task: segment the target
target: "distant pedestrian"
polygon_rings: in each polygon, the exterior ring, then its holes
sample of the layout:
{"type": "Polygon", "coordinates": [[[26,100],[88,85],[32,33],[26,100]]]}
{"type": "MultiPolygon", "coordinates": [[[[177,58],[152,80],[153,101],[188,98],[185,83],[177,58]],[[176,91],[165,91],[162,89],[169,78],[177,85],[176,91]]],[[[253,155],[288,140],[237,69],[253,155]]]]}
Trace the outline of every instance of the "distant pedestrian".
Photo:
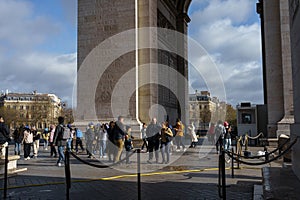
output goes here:
{"type": "Polygon", "coordinates": [[[33,135],[33,148],[34,158],[37,158],[38,157],[39,147],[41,135],[41,133],[37,131],[36,127],[33,125],[31,129],[31,131],[33,135]]]}
{"type": "Polygon", "coordinates": [[[133,144],[132,139],[134,139],[134,138],[131,134],[131,130],[132,130],[130,126],[127,126],[126,129],[125,141],[124,144],[126,152],[126,164],[130,164],[129,155],[131,151],[133,148],[133,144]]]}
{"type": "Polygon", "coordinates": [[[31,144],[32,146],[33,140],[33,133],[32,133],[30,128],[28,127],[30,126],[25,126],[23,134],[24,135],[22,143],[23,143],[24,151],[24,160],[29,160],[30,158],[31,144]]]}
{"type": "Polygon", "coordinates": [[[102,124],[99,132],[99,158],[107,158],[106,153],[107,139],[108,137],[107,133],[107,129],[105,125],[106,124],[102,124]]]}
{"type": "Polygon", "coordinates": [[[83,142],[82,144],[83,135],[82,131],[80,129],[76,128],[75,129],[76,139],[76,143],[75,150],[77,154],[78,152],[78,146],[80,146],[82,152],[84,151],[83,142]]]}
{"type": "Polygon", "coordinates": [[[86,149],[88,156],[88,158],[91,158],[93,155],[95,149],[94,148],[96,142],[95,137],[95,132],[94,125],[91,121],[88,125],[88,127],[85,134],[86,145],[86,149]]]}
{"type": "Polygon", "coordinates": [[[218,154],[220,150],[221,151],[223,147],[223,144],[224,136],[226,132],[225,127],[223,125],[221,120],[219,120],[215,128],[215,132],[216,144],[216,149],[218,154]]]}
{"type": "Polygon", "coordinates": [[[55,129],[54,139],[54,143],[58,148],[58,152],[59,156],[56,164],[58,165],[56,166],[60,166],[63,164],[60,162],[63,162],[65,158],[64,156],[64,152],[66,144],[67,139],[66,135],[69,135],[64,132],[68,132],[68,126],[67,128],[64,124],[64,117],[60,116],[59,118],[58,116],[58,124],[55,129]]]}
{"type": "Polygon", "coordinates": [[[215,141],[215,124],[213,123],[211,123],[209,129],[207,133],[208,140],[213,146],[216,142],[215,141]]]}
{"type": "Polygon", "coordinates": [[[147,139],[148,143],[149,159],[146,161],[150,164],[152,163],[153,155],[153,151],[154,151],[156,162],[157,163],[158,163],[159,157],[159,147],[160,143],[159,142],[161,128],[158,124],[157,121],[158,120],[154,117],[151,122],[148,126],[146,130],[147,139]]]}
{"type": "Polygon", "coordinates": [[[23,135],[24,127],[22,124],[18,129],[17,127],[13,133],[13,137],[15,144],[15,155],[20,155],[22,140],[23,142],[23,135]]]}
{"type": "Polygon", "coordinates": [[[185,151],[186,149],[184,143],[184,126],[180,119],[177,119],[176,124],[174,129],[175,131],[175,139],[177,147],[176,151],[180,151],[180,147],[182,147],[182,150],[185,151]]]}
{"type": "Polygon", "coordinates": [[[223,146],[224,144],[224,149],[225,151],[229,151],[231,148],[231,127],[227,121],[225,121],[224,124],[225,130],[224,141],[223,146]]]}
{"type": "Polygon", "coordinates": [[[57,157],[57,152],[55,147],[54,138],[55,131],[55,127],[54,125],[50,125],[50,132],[49,136],[50,150],[50,157],[55,156],[53,157],[57,157]]]}
{"type": "Polygon", "coordinates": [[[171,129],[166,125],[169,123],[165,122],[163,124],[162,122],[162,127],[160,135],[161,135],[161,147],[162,160],[162,164],[168,164],[170,160],[170,142],[171,142],[173,137],[173,133],[171,129]]]}
{"type": "Polygon", "coordinates": [[[120,160],[124,145],[124,141],[126,132],[124,122],[124,117],[120,116],[119,115],[118,119],[115,124],[114,129],[114,134],[113,132],[114,138],[114,144],[116,145],[117,149],[114,156],[114,162],[118,162],[120,160]]]}
{"type": "Polygon", "coordinates": [[[141,130],[141,137],[143,141],[143,146],[142,144],[141,150],[143,150],[146,145],[146,153],[148,150],[147,137],[146,132],[147,128],[147,124],[145,123],[143,123],[141,130]]]}
{"type": "Polygon", "coordinates": [[[8,142],[10,141],[10,131],[8,127],[4,122],[4,119],[1,115],[0,118],[0,146],[1,152],[0,152],[2,156],[5,156],[5,147],[8,146],[8,142]]]}
{"type": "Polygon", "coordinates": [[[195,148],[197,146],[198,140],[197,136],[195,132],[195,127],[193,123],[191,123],[191,124],[188,128],[190,137],[191,139],[191,143],[190,148],[195,148]]]}
{"type": "Polygon", "coordinates": [[[48,150],[49,142],[49,133],[50,133],[48,128],[45,128],[42,134],[42,136],[44,143],[43,142],[44,146],[44,150],[48,150]]]}
{"type": "Polygon", "coordinates": [[[110,121],[109,125],[108,126],[107,132],[108,136],[107,147],[107,151],[108,161],[111,162],[113,161],[112,155],[113,156],[115,155],[116,147],[114,144],[114,129],[115,123],[114,121],[110,121]]]}

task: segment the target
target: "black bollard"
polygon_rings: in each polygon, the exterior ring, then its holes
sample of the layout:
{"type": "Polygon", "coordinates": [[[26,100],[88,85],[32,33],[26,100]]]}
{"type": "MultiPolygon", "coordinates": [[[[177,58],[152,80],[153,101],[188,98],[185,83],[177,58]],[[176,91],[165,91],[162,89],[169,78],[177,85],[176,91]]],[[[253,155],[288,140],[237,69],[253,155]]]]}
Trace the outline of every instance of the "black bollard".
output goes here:
{"type": "Polygon", "coordinates": [[[4,199],[8,198],[7,197],[7,193],[8,177],[8,146],[6,146],[5,149],[5,165],[4,180],[4,199]]]}
{"type": "Polygon", "coordinates": [[[70,167],[70,163],[69,158],[70,160],[70,154],[68,150],[66,150],[65,153],[65,159],[64,161],[65,165],[65,169],[66,185],[66,199],[68,200],[70,199],[70,195],[68,194],[70,194],[71,182],[70,167]]]}
{"type": "Polygon", "coordinates": [[[234,155],[234,151],[232,147],[231,151],[232,153],[231,164],[232,174],[232,178],[234,178],[234,161],[233,157],[234,155]]]}
{"type": "Polygon", "coordinates": [[[221,161],[222,167],[222,196],[223,200],[226,200],[226,178],[225,163],[225,152],[223,149],[221,154],[222,158],[222,163],[221,161]]]}
{"type": "Polygon", "coordinates": [[[138,190],[138,200],[141,200],[141,182],[140,167],[140,157],[141,149],[137,149],[137,180],[138,188],[137,186],[138,190]]]}

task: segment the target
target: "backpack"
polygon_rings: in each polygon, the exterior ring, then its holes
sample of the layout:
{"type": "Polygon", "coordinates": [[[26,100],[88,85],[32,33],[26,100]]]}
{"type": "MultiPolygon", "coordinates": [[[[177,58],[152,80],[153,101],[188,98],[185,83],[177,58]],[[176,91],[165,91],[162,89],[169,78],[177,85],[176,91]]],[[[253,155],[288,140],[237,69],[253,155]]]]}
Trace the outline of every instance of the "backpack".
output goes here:
{"type": "Polygon", "coordinates": [[[70,138],[71,138],[71,131],[68,127],[64,126],[62,126],[63,130],[63,138],[61,139],[66,140],[70,138]]]}

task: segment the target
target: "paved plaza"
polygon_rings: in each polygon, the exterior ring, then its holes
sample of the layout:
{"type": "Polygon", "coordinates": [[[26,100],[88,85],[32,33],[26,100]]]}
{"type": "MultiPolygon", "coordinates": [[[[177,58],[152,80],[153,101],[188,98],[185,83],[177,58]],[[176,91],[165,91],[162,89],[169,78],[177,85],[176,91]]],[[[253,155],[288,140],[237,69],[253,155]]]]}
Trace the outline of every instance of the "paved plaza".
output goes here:
{"type": "MultiPolygon", "coordinates": [[[[218,192],[218,158],[214,146],[205,143],[206,139],[202,137],[201,144],[194,148],[189,148],[184,152],[173,152],[170,164],[147,164],[148,153],[141,153],[141,199],[219,199],[218,192]]],[[[71,155],[71,172],[72,182],[70,192],[70,199],[138,199],[136,168],[137,169],[136,153],[130,159],[132,163],[128,164],[123,163],[117,166],[108,168],[97,168],[86,165],[76,160],[71,155]]],[[[8,199],[66,199],[65,168],[55,166],[56,159],[49,156],[49,150],[45,150],[41,147],[40,154],[37,159],[31,159],[25,161],[22,157],[18,162],[18,168],[26,168],[28,170],[9,177],[8,184],[8,199]]],[[[226,171],[227,175],[226,181],[227,187],[227,199],[253,199],[253,191],[254,185],[261,185],[262,181],[261,168],[264,166],[247,167],[246,165],[241,165],[241,169],[235,171],[235,177],[231,178],[230,162],[226,171]]],[[[105,158],[101,163],[98,159],[89,159],[86,154],[82,153],[79,157],[96,165],[109,164],[105,158]]],[[[262,149],[261,147],[250,147],[250,151],[256,152],[262,149]]],[[[0,180],[1,188],[0,194],[3,198],[3,179],[0,180]]],[[[272,163],[271,166],[279,166],[279,163],[272,163]]],[[[12,154],[13,147],[11,145],[10,149],[12,154]]]]}

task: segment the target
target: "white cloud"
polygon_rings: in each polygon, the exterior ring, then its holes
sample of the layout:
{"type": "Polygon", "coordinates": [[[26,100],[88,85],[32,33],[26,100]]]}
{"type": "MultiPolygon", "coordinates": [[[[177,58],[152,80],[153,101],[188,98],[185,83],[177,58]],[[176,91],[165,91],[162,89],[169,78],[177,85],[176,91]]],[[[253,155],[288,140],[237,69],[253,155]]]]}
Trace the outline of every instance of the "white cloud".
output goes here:
{"type": "MultiPolygon", "coordinates": [[[[261,55],[260,36],[260,27],[258,23],[258,15],[256,23],[249,23],[255,14],[255,2],[248,0],[213,0],[208,2],[203,7],[196,11],[192,12],[191,17],[192,20],[189,26],[190,36],[199,42],[208,52],[216,64],[223,78],[228,102],[234,105],[242,101],[251,101],[257,103],[262,103],[263,94],[262,85],[261,55]]],[[[199,79],[191,72],[190,77],[193,86],[202,86],[206,83],[199,83],[199,79]]],[[[204,65],[200,60],[196,63],[199,65],[204,65]]],[[[215,77],[208,77],[212,79],[215,77]]]]}
{"type": "Polygon", "coordinates": [[[29,1],[5,0],[1,0],[0,3],[0,65],[1,70],[0,77],[0,89],[5,90],[7,89],[13,92],[30,92],[34,90],[43,93],[55,93],[64,100],[71,102],[71,98],[73,90],[73,85],[76,78],[76,53],[53,53],[46,50],[50,43],[55,37],[59,37],[62,32],[62,23],[52,20],[50,15],[38,15],[35,10],[35,6],[29,1]]]}

